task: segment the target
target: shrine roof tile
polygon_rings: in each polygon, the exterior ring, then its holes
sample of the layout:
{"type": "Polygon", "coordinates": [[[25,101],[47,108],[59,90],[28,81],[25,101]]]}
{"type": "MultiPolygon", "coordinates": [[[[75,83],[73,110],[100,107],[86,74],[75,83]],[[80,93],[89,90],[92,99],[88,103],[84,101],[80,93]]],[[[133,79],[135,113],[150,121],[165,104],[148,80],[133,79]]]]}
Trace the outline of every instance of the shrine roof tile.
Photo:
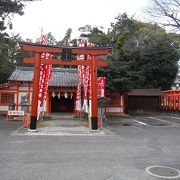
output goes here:
{"type": "MultiPolygon", "coordinates": [[[[53,68],[52,78],[51,79],[49,83],[49,86],[53,86],[68,87],[73,87],[77,86],[78,81],[77,74],[77,69],[65,68],[53,68]]],[[[33,67],[21,67],[19,66],[18,68],[17,66],[11,75],[8,80],[11,81],[29,82],[31,82],[33,77],[34,69],[33,67]]]]}

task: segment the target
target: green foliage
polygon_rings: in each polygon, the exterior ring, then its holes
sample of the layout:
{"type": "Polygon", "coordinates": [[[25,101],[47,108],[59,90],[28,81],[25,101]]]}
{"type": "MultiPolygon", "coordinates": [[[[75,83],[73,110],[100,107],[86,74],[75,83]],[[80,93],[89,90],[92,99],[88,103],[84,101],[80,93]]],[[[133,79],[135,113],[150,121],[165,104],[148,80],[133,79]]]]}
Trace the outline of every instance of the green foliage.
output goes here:
{"type": "Polygon", "coordinates": [[[70,28],[68,29],[67,29],[66,33],[63,39],[57,43],[58,45],[63,46],[70,46],[71,37],[72,31],[72,29],[70,28]]]}
{"type": "Polygon", "coordinates": [[[141,59],[146,63],[142,65],[144,73],[144,74],[146,78],[144,84],[142,84],[146,87],[158,87],[162,89],[163,90],[170,89],[173,82],[177,74],[178,69],[178,65],[177,63],[179,59],[179,54],[177,50],[175,49],[177,48],[167,36],[162,36],[156,37],[156,41],[153,41],[153,37],[151,35],[151,39],[149,39],[149,44],[146,44],[141,55],[141,59]]]}
{"type": "Polygon", "coordinates": [[[46,34],[47,44],[50,45],[57,45],[57,42],[55,38],[52,34],[51,32],[50,32],[46,34]]]}
{"type": "Polygon", "coordinates": [[[11,30],[12,29],[11,16],[9,15],[16,14],[23,15],[24,13],[23,11],[25,6],[25,2],[29,2],[34,1],[36,0],[1,0],[0,3],[0,31],[2,31],[6,29],[8,26],[11,30]]]}
{"type": "Polygon", "coordinates": [[[105,46],[110,45],[110,34],[108,33],[103,32],[104,28],[100,26],[100,27],[95,26],[93,27],[89,25],[87,25],[83,27],[78,28],[80,29],[78,30],[82,32],[80,36],[80,38],[84,38],[89,40],[88,41],[93,43],[97,45],[95,46],[105,46]]]}
{"type": "Polygon", "coordinates": [[[23,52],[20,49],[17,44],[17,40],[21,40],[19,36],[15,36],[9,37],[7,33],[3,32],[8,28],[12,28],[11,17],[12,14],[16,14],[23,15],[23,10],[25,6],[25,2],[35,1],[33,0],[1,0],[0,3],[0,83],[2,83],[6,82],[9,76],[12,72],[13,68],[17,65],[23,64],[22,63],[23,52]]]}
{"type": "Polygon", "coordinates": [[[138,30],[138,25],[135,20],[132,20],[134,19],[128,17],[126,13],[125,13],[121,15],[119,15],[115,18],[116,22],[117,23],[111,23],[111,37],[114,45],[119,39],[119,42],[124,40],[128,35],[132,35],[134,33],[138,30]]]}
{"type": "Polygon", "coordinates": [[[113,45],[113,55],[108,67],[104,68],[100,68],[98,72],[99,76],[105,76],[107,79],[107,88],[112,91],[125,93],[129,91],[134,88],[160,88],[163,90],[170,88],[177,74],[178,68],[179,52],[179,48],[180,36],[176,34],[167,34],[165,30],[157,25],[156,24],[144,23],[141,22],[128,17],[126,13],[125,13],[116,17],[116,22],[111,24],[111,27],[107,33],[103,32],[103,28],[98,26],[93,27],[89,25],[80,28],[78,29],[82,32],[81,37],[86,38],[91,42],[99,46],[108,45],[113,45]]]}
{"type": "Polygon", "coordinates": [[[16,65],[22,65],[23,53],[17,43],[18,40],[22,40],[21,39],[19,36],[15,36],[11,37],[0,34],[0,42],[1,40],[0,47],[0,83],[5,83],[11,74],[13,70],[16,65]]]}
{"type": "Polygon", "coordinates": [[[114,43],[114,48],[113,61],[110,63],[109,70],[110,77],[107,77],[107,81],[110,83],[109,88],[115,91],[122,91],[126,92],[134,88],[154,88],[169,89],[171,86],[177,73],[178,68],[177,64],[179,57],[177,42],[165,32],[165,30],[156,25],[149,24],[136,21],[131,18],[128,18],[126,14],[117,17],[117,23],[112,25],[112,39],[114,43]]]}

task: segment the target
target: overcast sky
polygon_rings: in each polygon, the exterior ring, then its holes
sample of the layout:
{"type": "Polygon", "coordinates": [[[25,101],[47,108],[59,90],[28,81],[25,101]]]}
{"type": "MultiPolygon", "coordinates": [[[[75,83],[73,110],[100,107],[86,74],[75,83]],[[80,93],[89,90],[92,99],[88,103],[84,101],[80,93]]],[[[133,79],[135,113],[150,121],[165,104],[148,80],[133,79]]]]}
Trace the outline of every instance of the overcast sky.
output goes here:
{"type": "Polygon", "coordinates": [[[114,18],[120,13],[126,12],[130,15],[134,15],[138,20],[139,18],[143,19],[143,14],[141,13],[144,7],[148,4],[149,0],[42,0],[36,2],[28,3],[24,11],[26,13],[22,16],[15,15],[13,18],[13,33],[19,33],[24,40],[28,38],[34,40],[40,37],[41,31],[41,27],[45,33],[51,32],[55,36],[57,40],[61,40],[64,36],[68,28],[72,28],[73,34],[72,33],[73,38],[78,37],[78,28],[87,24],[94,26],[102,26],[106,28],[110,27],[110,23],[114,22],[114,18]]]}

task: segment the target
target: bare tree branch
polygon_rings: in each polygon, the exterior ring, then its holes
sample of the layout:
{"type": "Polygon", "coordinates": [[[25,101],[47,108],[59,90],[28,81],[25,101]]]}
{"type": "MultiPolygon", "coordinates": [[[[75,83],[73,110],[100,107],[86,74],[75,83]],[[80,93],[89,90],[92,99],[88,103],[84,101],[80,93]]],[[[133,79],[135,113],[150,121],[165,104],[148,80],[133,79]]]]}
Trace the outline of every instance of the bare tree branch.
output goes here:
{"type": "MultiPolygon", "coordinates": [[[[153,18],[153,21],[156,23],[160,24],[164,26],[174,27],[180,30],[180,0],[152,0],[152,6],[147,9],[146,10],[146,15],[147,13],[149,17],[153,18]]],[[[152,19],[151,20],[152,22],[152,19]]]]}

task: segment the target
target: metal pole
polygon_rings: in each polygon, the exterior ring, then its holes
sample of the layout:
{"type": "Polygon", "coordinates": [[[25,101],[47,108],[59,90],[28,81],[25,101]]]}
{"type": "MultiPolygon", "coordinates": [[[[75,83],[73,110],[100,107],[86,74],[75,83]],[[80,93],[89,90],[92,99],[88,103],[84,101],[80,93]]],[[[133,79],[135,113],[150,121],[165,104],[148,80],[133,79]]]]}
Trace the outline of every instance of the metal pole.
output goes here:
{"type": "Polygon", "coordinates": [[[34,71],[33,86],[32,101],[31,117],[30,128],[30,130],[36,130],[37,122],[37,117],[38,101],[39,86],[40,72],[40,63],[41,65],[40,53],[36,53],[35,58],[34,71]]]}

